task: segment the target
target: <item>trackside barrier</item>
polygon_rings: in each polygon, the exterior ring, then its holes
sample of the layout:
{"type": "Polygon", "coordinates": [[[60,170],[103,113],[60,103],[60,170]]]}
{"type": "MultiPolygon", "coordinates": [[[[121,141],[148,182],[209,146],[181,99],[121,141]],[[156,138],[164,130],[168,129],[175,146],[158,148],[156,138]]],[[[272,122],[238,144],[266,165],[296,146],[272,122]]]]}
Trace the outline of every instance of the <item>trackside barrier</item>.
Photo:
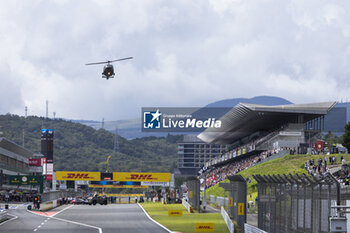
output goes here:
{"type": "Polygon", "coordinates": [[[229,204],[229,198],[220,197],[216,197],[216,199],[214,195],[210,195],[210,203],[219,205],[220,206],[228,206],[229,204]]]}
{"type": "Polygon", "coordinates": [[[7,216],[7,212],[5,211],[0,211],[0,220],[2,220],[6,218],[7,216]]]}
{"type": "Polygon", "coordinates": [[[193,212],[192,209],[191,205],[184,199],[182,201],[183,206],[186,208],[189,213],[192,213],[193,212]]]}
{"type": "Polygon", "coordinates": [[[220,197],[216,197],[216,203],[220,206],[228,206],[229,204],[229,198],[220,197]]]}
{"type": "Polygon", "coordinates": [[[215,196],[214,195],[210,195],[210,203],[214,204],[215,202],[215,196]]]}
{"type": "Polygon", "coordinates": [[[41,203],[49,202],[55,200],[56,200],[63,197],[75,197],[83,194],[71,191],[65,191],[59,190],[61,191],[54,191],[46,192],[41,194],[41,203]]]}
{"type": "Polygon", "coordinates": [[[267,233],[267,232],[256,227],[248,224],[245,224],[244,226],[245,230],[244,228],[245,231],[243,232],[248,233],[267,233]]]}
{"type": "Polygon", "coordinates": [[[234,233],[234,225],[232,221],[227,213],[223,207],[221,207],[221,214],[223,218],[226,223],[227,226],[230,233],[234,233]]]}

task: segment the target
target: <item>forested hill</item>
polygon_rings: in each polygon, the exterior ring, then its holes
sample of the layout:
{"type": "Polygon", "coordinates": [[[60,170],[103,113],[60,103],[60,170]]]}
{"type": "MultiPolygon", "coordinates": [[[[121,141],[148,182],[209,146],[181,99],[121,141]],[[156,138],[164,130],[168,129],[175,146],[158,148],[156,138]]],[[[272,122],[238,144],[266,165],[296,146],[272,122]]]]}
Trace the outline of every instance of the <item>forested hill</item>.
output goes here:
{"type": "Polygon", "coordinates": [[[56,171],[60,170],[93,171],[106,171],[106,158],[111,154],[110,164],[111,171],[132,171],[155,172],[171,172],[176,165],[177,153],[177,142],[182,140],[182,136],[152,137],[148,137],[130,140],[118,136],[119,152],[114,152],[115,135],[103,129],[96,130],[88,126],[59,119],[48,119],[41,117],[30,116],[26,118],[15,115],[6,114],[8,115],[0,115],[0,131],[2,134],[0,137],[4,137],[22,146],[22,137],[24,129],[24,147],[34,152],[39,153],[41,148],[40,142],[41,132],[41,128],[54,129],[54,168],[56,171]]]}

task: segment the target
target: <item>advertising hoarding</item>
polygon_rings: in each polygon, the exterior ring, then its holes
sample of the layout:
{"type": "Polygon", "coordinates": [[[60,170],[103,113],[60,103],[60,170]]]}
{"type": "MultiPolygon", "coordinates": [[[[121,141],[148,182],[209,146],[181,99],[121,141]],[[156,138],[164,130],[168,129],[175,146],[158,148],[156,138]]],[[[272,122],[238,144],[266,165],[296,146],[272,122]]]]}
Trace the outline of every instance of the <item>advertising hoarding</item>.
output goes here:
{"type": "Polygon", "coordinates": [[[29,161],[29,166],[42,166],[42,162],[41,158],[30,158],[29,161]]]}
{"type": "Polygon", "coordinates": [[[159,182],[170,182],[171,177],[171,173],[149,173],[131,172],[114,172],[113,175],[113,180],[116,181],[140,181],[159,182]]]}
{"type": "Polygon", "coordinates": [[[94,181],[100,181],[101,179],[101,173],[99,172],[94,172],[76,171],[57,171],[56,174],[56,180],[68,180],[73,181],[77,180],[94,181]]]}

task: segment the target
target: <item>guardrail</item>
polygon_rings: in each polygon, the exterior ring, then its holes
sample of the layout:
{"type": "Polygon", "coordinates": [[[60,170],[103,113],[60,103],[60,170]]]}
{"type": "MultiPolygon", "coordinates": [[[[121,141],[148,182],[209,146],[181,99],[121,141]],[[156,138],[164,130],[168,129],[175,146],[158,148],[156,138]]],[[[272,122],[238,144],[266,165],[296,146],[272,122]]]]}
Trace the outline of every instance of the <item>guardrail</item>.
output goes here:
{"type": "Polygon", "coordinates": [[[223,207],[221,207],[221,214],[223,218],[226,223],[227,226],[230,233],[234,233],[234,225],[232,221],[227,213],[223,207]]]}
{"type": "Polygon", "coordinates": [[[220,197],[216,197],[216,199],[214,195],[210,195],[210,203],[219,205],[220,206],[228,206],[229,204],[229,198],[220,197]]]}
{"type": "Polygon", "coordinates": [[[245,224],[244,226],[245,230],[244,228],[245,231],[243,232],[248,233],[267,233],[267,232],[256,227],[248,224],[245,224]]]}
{"type": "Polygon", "coordinates": [[[81,193],[77,193],[72,191],[65,191],[59,190],[61,191],[56,191],[46,192],[41,194],[41,202],[43,203],[48,202],[59,199],[59,198],[66,197],[75,197],[81,195],[81,193]]]}
{"type": "Polygon", "coordinates": [[[185,208],[186,208],[189,213],[192,213],[192,208],[190,204],[184,199],[182,199],[182,203],[185,208]]]}
{"type": "Polygon", "coordinates": [[[0,220],[2,220],[6,218],[7,216],[7,212],[5,211],[0,211],[0,220]]]}

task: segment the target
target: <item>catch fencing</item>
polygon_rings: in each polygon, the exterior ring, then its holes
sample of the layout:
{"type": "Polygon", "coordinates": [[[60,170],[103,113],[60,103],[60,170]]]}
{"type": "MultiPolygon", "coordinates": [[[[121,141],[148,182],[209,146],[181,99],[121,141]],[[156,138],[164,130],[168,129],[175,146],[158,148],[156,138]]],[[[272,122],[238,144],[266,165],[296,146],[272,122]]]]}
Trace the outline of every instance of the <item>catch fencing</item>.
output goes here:
{"type": "Polygon", "coordinates": [[[258,175],[252,176],[258,181],[258,228],[271,233],[277,233],[281,232],[292,233],[308,233],[319,232],[324,233],[329,232],[329,218],[332,214],[331,206],[337,202],[344,201],[349,198],[349,189],[340,189],[340,185],[332,175],[328,174],[324,176],[315,177],[306,175],[290,175],[273,175],[264,176],[258,175]]]}
{"type": "Polygon", "coordinates": [[[214,195],[210,195],[210,200],[209,198],[210,203],[215,204],[219,206],[226,206],[226,208],[229,204],[229,198],[219,197],[215,197],[214,195]]]}

